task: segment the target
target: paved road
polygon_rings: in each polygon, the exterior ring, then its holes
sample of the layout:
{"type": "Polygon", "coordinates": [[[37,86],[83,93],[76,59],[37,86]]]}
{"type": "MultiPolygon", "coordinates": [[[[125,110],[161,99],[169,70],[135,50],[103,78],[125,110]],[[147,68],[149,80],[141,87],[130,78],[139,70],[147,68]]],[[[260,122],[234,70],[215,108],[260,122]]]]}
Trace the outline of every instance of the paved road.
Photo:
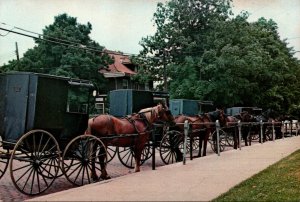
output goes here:
{"type": "MultiPolygon", "coordinates": [[[[33,198],[37,197],[38,196],[33,197],[25,195],[19,192],[15,187],[11,179],[9,170],[8,168],[5,174],[0,180],[0,201],[6,202],[13,201],[22,201],[33,198]]],[[[133,169],[131,169],[127,168],[120,163],[116,155],[113,160],[109,163],[107,169],[109,173],[112,178],[115,178],[133,173],[133,169]]],[[[72,188],[74,188],[74,186],[68,182],[64,176],[62,176],[55,180],[54,182],[48,190],[41,195],[45,195],[65,190],[72,188]]],[[[141,166],[142,171],[151,170],[152,168],[152,161],[148,159],[142,167],[141,166]]],[[[158,151],[156,153],[156,165],[157,167],[164,166],[164,165],[159,156],[158,151]]],[[[19,162],[16,162],[18,167],[19,162]]]]}
{"type": "Polygon", "coordinates": [[[261,144],[254,144],[250,147],[245,147],[240,151],[236,151],[232,150],[222,153],[220,157],[216,155],[210,155],[187,162],[186,166],[179,163],[160,167],[155,171],[145,171],[97,183],[33,199],[30,201],[125,201],[210,201],[221,194],[226,192],[232,187],[249,178],[285,157],[289,155],[300,148],[300,136],[294,136],[294,137],[277,140],[273,142],[271,141],[261,144]]]}
{"type": "MultiPolygon", "coordinates": [[[[2,200],[3,202],[10,201],[21,201],[34,198],[38,196],[32,197],[28,196],[21,193],[17,190],[11,180],[10,175],[9,168],[1,179],[0,182],[0,201],[2,200]]],[[[115,156],[114,160],[108,164],[108,168],[107,169],[111,177],[114,179],[121,176],[127,175],[133,173],[133,169],[130,169],[123,166],[119,161],[116,156],[115,156]]],[[[65,178],[64,176],[61,177],[57,179],[56,179],[52,185],[47,191],[42,194],[42,196],[74,188],[74,186],[69,183],[65,178]]],[[[148,171],[152,169],[151,163],[151,159],[150,159],[143,165],[141,169],[143,174],[143,171],[148,171]]],[[[159,167],[164,166],[164,163],[161,161],[158,150],[156,153],[156,166],[159,167]]],[[[208,149],[207,154],[208,156],[212,155],[216,155],[217,154],[213,153],[211,149],[209,143],[208,145],[208,149]]],[[[226,150],[232,150],[232,148],[227,147],[226,150]]]]}

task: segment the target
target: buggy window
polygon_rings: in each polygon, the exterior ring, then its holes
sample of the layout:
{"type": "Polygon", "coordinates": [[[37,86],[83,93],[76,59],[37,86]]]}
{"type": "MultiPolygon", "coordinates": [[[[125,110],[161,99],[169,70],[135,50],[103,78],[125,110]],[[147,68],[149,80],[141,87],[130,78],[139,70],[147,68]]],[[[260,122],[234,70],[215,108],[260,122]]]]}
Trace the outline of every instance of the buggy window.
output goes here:
{"type": "Polygon", "coordinates": [[[88,109],[89,93],[89,89],[85,87],[79,86],[70,86],[68,92],[68,93],[67,112],[86,113],[88,113],[88,109]]]}

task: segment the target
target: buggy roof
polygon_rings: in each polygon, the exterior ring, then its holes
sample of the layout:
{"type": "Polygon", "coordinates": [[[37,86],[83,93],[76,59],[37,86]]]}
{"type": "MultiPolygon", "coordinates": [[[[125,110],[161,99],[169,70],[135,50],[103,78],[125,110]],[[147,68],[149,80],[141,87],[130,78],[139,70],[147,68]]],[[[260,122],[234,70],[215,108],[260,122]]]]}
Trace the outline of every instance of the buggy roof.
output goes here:
{"type": "Polygon", "coordinates": [[[67,81],[70,85],[82,86],[92,88],[95,86],[90,82],[92,81],[80,79],[67,77],[53,75],[47,74],[38,73],[30,72],[8,72],[6,73],[0,73],[0,77],[2,75],[36,75],[39,77],[44,77],[54,79],[63,80],[67,81]]]}

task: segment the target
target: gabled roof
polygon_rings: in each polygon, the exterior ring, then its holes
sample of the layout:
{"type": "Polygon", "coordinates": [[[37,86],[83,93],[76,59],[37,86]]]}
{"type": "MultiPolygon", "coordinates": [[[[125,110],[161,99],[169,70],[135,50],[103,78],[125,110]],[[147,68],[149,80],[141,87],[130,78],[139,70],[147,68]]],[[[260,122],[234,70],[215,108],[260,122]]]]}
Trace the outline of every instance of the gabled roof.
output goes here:
{"type": "Polygon", "coordinates": [[[136,72],[128,68],[126,65],[130,65],[132,64],[130,60],[128,55],[123,55],[120,53],[115,52],[106,50],[108,51],[105,51],[113,58],[115,62],[107,67],[106,69],[101,69],[100,72],[101,73],[107,78],[110,77],[120,77],[129,76],[137,74],[136,72]]]}

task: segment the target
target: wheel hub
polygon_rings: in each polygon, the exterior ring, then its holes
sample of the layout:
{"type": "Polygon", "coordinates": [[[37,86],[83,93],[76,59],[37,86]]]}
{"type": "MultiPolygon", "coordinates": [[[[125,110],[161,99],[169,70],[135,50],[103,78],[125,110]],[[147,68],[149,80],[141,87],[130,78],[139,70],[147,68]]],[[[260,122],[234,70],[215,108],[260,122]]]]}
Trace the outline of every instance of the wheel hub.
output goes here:
{"type": "Polygon", "coordinates": [[[42,161],[41,161],[37,159],[35,160],[34,160],[33,164],[33,168],[36,169],[37,169],[42,165],[42,161]]]}
{"type": "Polygon", "coordinates": [[[87,166],[89,162],[89,159],[88,158],[84,158],[82,161],[82,165],[87,166]]]}

